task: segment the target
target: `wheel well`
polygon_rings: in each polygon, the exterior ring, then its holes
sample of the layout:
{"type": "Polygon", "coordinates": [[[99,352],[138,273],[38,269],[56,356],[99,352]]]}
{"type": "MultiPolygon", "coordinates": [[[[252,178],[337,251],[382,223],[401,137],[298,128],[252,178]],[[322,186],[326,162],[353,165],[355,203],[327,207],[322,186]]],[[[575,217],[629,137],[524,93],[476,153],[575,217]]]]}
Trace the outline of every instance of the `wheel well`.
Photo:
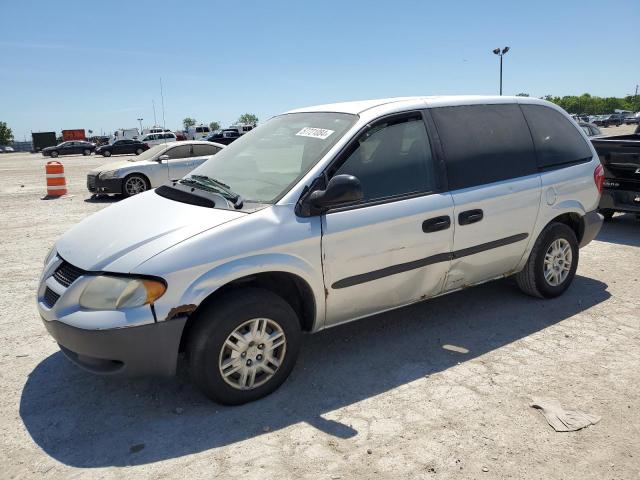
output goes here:
{"type": "Polygon", "coordinates": [[[576,236],[578,243],[580,243],[582,239],[584,232],[584,226],[580,216],[575,213],[566,213],[556,217],[548,223],[561,223],[565,224],[571,228],[574,232],[576,236]]]}
{"type": "Polygon", "coordinates": [[[284,299],[294,310],[299,320],[302,331],[311,331],[315,320],[316,310],[315,299],[310,286],[299,276],[285,272],[265,272],[239,278],[223,286],[212,293],[190,314],[181,337],[180,351],[184,351],[190,332],[198,320],[198,312],[207,305],[211,304],[230,292],[247,287],[262,288],[271,291],[284,299]]]}

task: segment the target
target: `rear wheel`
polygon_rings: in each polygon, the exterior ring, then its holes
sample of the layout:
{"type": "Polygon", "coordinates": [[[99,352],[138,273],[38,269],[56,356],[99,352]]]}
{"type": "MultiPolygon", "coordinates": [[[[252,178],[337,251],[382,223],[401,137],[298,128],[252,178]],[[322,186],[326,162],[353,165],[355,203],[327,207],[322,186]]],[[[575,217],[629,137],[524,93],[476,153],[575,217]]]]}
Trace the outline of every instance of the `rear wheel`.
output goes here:
{"type": "Polygon", "coordinates": [[[124,179],[122,189],[124,195],[128,197],[141,193],[149,189],[150,187],[148,180],[144,176],[137,174],[131,174],[124,179]]]}
{"type": "Polygon", "coordinates": [[[102,152],[102,155],[105,157],[109,157],[111,156],[111,152],[110,150],[106,150],[102,152]]]}
{"type": "Polygon", "coordinates": [[[84,149],[83,151],[83,155],[86,156],[92,155],[91,154],[91,150],[89,149],[84,149]]]}
{"type": "Polygon", "coordinates": [[[254,288],[247,288],[232,293],[215,303],[207,306],[197,314],[196,325],[190,333],[188,341],[188,353],[190,373],[193,381],[210,399],[223,404],[236,405],[259,399],[273,392],[286,380],[296,361],[300,343],[300,326],[296,314],[286,301],[270,291],[254,288]]]}
{"type": "Polygon", "coordinates": [[[143,149],[142,148],[138,148],[137,150],[136,148],[135,154],[138,155],[142,154],[143,153],[143,149]]]}
{"type": "Polygon", "coordinates": [[[551,298],[561,295],[570,285],[575,275],[579,258],[578,242],[574,232],[569,226],[561,223],[552,223],[543,230],[536,241],[524,269],[515,275],[518,286],[526,294],[543,298],[551,298]]]}

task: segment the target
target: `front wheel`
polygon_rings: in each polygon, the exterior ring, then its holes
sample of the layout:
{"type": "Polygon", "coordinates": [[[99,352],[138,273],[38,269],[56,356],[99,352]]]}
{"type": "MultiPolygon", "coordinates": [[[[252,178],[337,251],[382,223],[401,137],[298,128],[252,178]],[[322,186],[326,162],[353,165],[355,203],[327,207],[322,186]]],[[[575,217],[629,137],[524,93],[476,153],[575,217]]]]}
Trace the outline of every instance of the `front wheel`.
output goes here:
{"type": "Polygon", "coordinates": [[[218,302],[204,307],[194,320],[196,324],[188,338],[188,353],[190,373],[193,381],[209,398],[221,404],[236,405],[259,399],[273,392],[286,380],[294,366],[298,354],[300,342],[300,326],[297,316],[289,304],[279,296],[269,291],[256,288],[247,288],[231,293],[218,302]]]}
{"type": "Polygon", "coordinates": [[[59,155],[60,154],[56,151],[52,151],[51,154],[50,154],[52,158],[57,158],[59,155]]]}
{"type": "Polygon", "coordinates": [[[579,248],[575,233],[568,225],[560,223],[552,223],[543,230],[536,241],[524,269],[515,275],[518,286],[524,293],[541,298],[552,298],[561,295],[570,285],[575,275],[579,258],[579,248]]]}
{"type": "Polygon", "coordinates": [[[138,148],[137,150],[136,148],[135,154],[138,155],[142,154],[143,153],[143,149],[142,148],[138,148]]]}
{"type": "Polygon", "coordinates": [[[125,196],[129,197],[143,192],[149,189],[150,187],[146,178],[140,175],[133,174],[126,177],[123,183],[122,191],[125,196]]]}
{"type": "Polygon", "coordinates": [[[83,151],[83,155],[86,156],[90,156],[91,154],[91,150],[89,149],[84,149],[83,151]]]}
{"type": "Polygon", "coordinates": [[[111,156],[111,152],[110,150],[106,150],[102,152],[102,155],[105,157],[109,157],[111,156]]]}

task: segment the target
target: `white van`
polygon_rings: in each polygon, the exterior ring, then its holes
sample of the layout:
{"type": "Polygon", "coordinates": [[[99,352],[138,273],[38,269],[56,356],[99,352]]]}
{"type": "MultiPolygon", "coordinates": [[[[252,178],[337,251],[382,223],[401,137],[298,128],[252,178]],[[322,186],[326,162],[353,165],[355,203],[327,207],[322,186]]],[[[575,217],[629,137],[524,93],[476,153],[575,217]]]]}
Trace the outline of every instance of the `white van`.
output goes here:
{"type": "Polygon", "coordinates": [[[148,134],[151,133],[155,133],[172,132],[170,131],[172,130],[157,126],[153,126],[142,131],[142,135],[148,134]]]}
{"type": "Polygon", "coordinates": [[[172,142],[176,142],[178,137],[172,132],[163,132],[161,133],[150,133],[143,136],[140,141],[146,144],[150,147],[156,145],[172,142]]]}
{"type": "Polygon", "coordinates": [[[136,128],[130,128],[128,129],[120,129],[116,130],[111,138],[111,142],[109,143],[113,143],[116,141],[126,139],[130,139],[134,140],[138,139],[139,135],[139,130],[136,128]]]}
{"type": "MultiPolygon", "coordinates": [[[[541,298],[556,298],[572,285],[579,259],[579,250],[598,234],[604,218],[597,212],[605,177],[596,150],[580,127],[557,105],[530,97],[444,96],[396,98],[325,105],[296,110],[272,118],[240,141],[234,142],[184,177],[99,211],[78,224],[57,241],[45,261],[37,294],[37,307],[47,329],[69,359],[85,369],[102,375],[174,374],[179,352],[184,350],[193,381],[212,399],[227,404],[245,403],[267,395],[284,382],[294,366],[304,332],[313,332],[511,275],[524,293],[541,298]]],[[[529,315],[539,315],[542,304],[524,303],[529,315]]],[[[425,339],[416,338],[416,348],[429,348],[425,339]]],[[[364,353],[356,360],[366,366],[364,353]]],[[[374,355],[382,340],[368,352],[374,355]]]]}
{"type": "Polygon", "coordinates": [[[187,129],[187,140],[198,140],[206,138],[211,132],[210,126],[202,125],[197,126],[192,126],[187,129]]]}

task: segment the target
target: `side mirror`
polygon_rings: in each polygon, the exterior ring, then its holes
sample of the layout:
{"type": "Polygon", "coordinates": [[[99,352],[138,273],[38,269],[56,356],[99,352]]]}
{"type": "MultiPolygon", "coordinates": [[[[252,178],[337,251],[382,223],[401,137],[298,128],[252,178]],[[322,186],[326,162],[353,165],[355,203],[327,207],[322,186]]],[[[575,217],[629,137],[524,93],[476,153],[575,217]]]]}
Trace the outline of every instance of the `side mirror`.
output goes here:
{"type": "Polygon", "coordinates": [[[159,156],[156,161],[159,162],[161,162],[165,160],[169,160],[170,159],[169,155],[165,154],[159,156]]]}
{"type": "Polygon", "coordinates": [[[354,175],[342,174],[331,178],[325,190],[317,190],[311,193],[309,197],[309,203],[315,210],[323,211],[333,207],[357,202],[363,199],[363,193],[361,183],[354,175]]]}

